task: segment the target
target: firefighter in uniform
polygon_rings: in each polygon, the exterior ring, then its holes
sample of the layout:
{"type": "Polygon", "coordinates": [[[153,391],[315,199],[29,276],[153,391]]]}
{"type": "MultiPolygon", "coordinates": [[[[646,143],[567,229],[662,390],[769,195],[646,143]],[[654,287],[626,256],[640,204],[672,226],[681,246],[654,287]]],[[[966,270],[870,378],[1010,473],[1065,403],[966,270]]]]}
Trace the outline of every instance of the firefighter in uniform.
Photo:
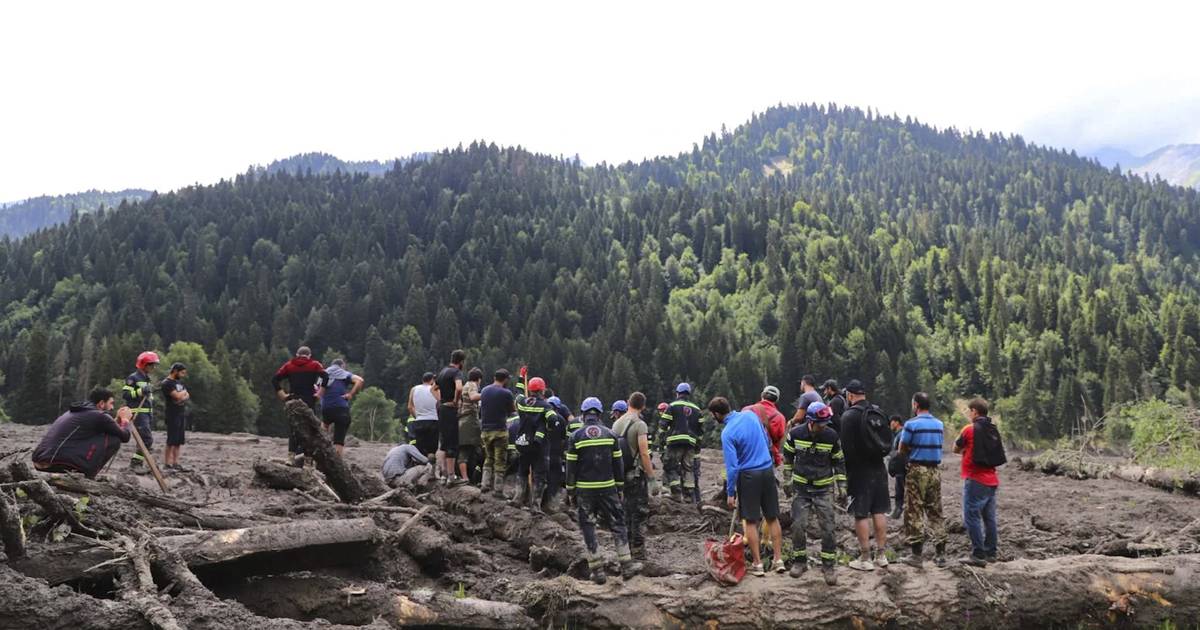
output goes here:
{"type": "Polygon", "coordinates": [[[547,481],[546,492],[541,506],[544,512],[557,512],[562,510],[562,499],[565,475],[564,455],[567,437],[572,431],[571,426],[582,426],[581,422],[557,396],[551,395],[545,400],[558,416],[548,423],[546,455],[547,481]]]}
{"type": "Polygon", "coordinates": [[[511,504],[521,508],[528,503],[532,512],[542,513],[541,505],[547,486],[548,437],[559,416],[543,397],[546,389],[545,381],[539,377],[534,377],[527,382],[529,394],[516,405],[519,417],[514,442],[519,454],[517,490],[511,504]],[[530,489],[532,482],[532,500],[530,489]]]}
{"type": "Polygon", "coordinates": [[[835,519],[832,487],[837,486],[841,494],[845,495],[846,479],[844,457],[837,432],[828,426],[833,416],[832,410],[823,402],[811,402],[806,411],[805,422],[794,427],[788,433],[783,444],[784,480],[792,479],[785,487],[787,494],[793,495],[791,510],[793,520],[792,531],[793,552],[790,573],[791,577],[799,577],[807,570],[808,562],[806,529],[810,512],[816,512],[822,534],[820,557],[824,579],[829,586],[837,583],[834,568],[836,561],[835,519]]]}
{"type": "Polygon", "coordinates": [[[508,432],[507,457],[507,464],[504,479],[501,481],[506,489],[510,479],[517,475],[520,457],[515,441],[518,436],[517,430],[519,426],[520,415],[514,411],[506,420],[506,425],[508,432]]]}
{"type": "Polygon", "coordinates": [[[604,423],[606,427],[611,429],[619,418],[623,416],[628,411],[629,407],[627,401],[623,400],[617,400],[611,405],[610,412],[607,418],[604,419],[604,423]]]}
{"type": "Polygon", "coordinates": [[[601,520],[610,522],[623,579],[628,579],[641,570],[641,565],[632,559],[627,537],[626,522],[619,491],[624,484],[624,470],[621,451],[616,434],[602,424],[603,405],[599,399],[589,396],[581,406],[583,426],[568,437],[566,455],[568,493],[572,494],[578,506],[578,524],[583,535],[592,582],[603,585],[607,579],[596,536],[596,523],[601,520]]]}
{"type": "MultiPolygon", "coordinates": [[[[143,441],[148,452],[153,442],[153,390],[150,375],[160,362],[158,355],[152,351],[145,351],[138,356],[135,364],[136,370],[126,377],[122,389],[122,397],[133,413],[133,424],[143,441]]],[[[131,459],[130,467],[133,471],[144,474],[147,470],[143,455],[136,451],[131,459]]]]}
{"type": "Polygon", "coordinates": [[[668,488],[672,498],[678,501],[699,501],[698,480],[698,471],[694,471],[694,466],[698,463],[699,441],[702,430],[701,409],[689,400],[691,386],[687,383],[680,383],[676,388],[676,398],[660,416],[660,436],[664,436],[663,466],[668,488]]]}

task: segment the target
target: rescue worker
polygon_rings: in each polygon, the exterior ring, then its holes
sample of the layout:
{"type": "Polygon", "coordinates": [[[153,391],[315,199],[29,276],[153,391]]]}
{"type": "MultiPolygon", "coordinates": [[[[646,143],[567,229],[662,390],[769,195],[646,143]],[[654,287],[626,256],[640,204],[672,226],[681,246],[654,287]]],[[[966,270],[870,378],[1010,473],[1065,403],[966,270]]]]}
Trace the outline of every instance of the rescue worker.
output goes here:
{"type": "Polygon", "coordinates": [[[848,406],[846,399],[839,387],[838,382],[834,379],[828,379],[823,384],[822,388],[823,400],[830,409],[833,414],[830,421],[830,427],[840,434],[841,430],[840,420],[842,415],[848,406]]]}
{"type": "MultiPolygon", "coordinates": [[[[506,419],[506,427],[508,434],[508,439],[506,449],[507,459],[503,482],[505,489],[509,485],[512,479],[517,476],[520,459],[520,455],[516,445],[516,440],[518,436],[518,432],[520,416],[517,411],[513,411],[506,419]]],[[[510,498],[515,499],[516,495],[515,489],[510,498]]]]}
{"type": "Polygon", "coordinates": [[[606,427],[611,429],[617,420],[621,418],[629,409],[628,403],[624,400],[616,400],[611,406],[609,415],[603,420],[606,427]]]}
{"type": "Polygon", "coordinates": [[[590,397],[585,399],[581,407],[583,426],[568,437],[566,451],[567,473],[567,491],[574,496],[578,506],[578,524],[583,535],[591,577],[593,583],[604,584],[607,580],[596,536],[596,522],[602,519],[610,522],[623,578],[628,579],[640,571],[642,566],[633,560],[628,543],[625,516],[618,491],[624,484],[624,465],[616,434],[602,424],[603,405],[599,399],[590,397]]]}
{"type": "Polygon", "coordinates": [[[701,418],[701,411],[698,406],[690,401],[691,386],[685,382],[676,386],[676,398],[660,416],[661,434],[665,436],[665,450],[663,456],[664,471],[671,498],[677,501],[694,501],[699,504],[698,471],[694,472],[699,456],[699,439],[702,431],[701,418]]]}
{"type": "Polygon", "coordinates": [[[623,506],[625,513],[628,539],[633,559],[645,560],[644,524],[647,518],[650,490],[658,482],[654,477],[647,434],[648,426],[641,416],[645,406],[645,395],[639,391],[630,395],[628,403],[629,410],[617,420],[611,429],[617,437],[621,447],[625,471],[623,495],[623,506]]]}
{"type": "Polygon", "coordinates": [[[824,581],[831,586],[837,583],[834,569],[836,561],[835,519],[832,490],[837,484],[841,495],[845,495],[846,478],[844,460],[838,435],[828,424],[832,417],[832,410],[822,402],[812,402],[806,411],[805,422],[794,427],[789,431],[783,445],[785,489],[788,495],[793,495],[791,509],[793,523],[791,528],[793,548],[790,576],[799,578],[808,568],[807,537],[808,516],[815,511],[821,530],[821,549],[820,556],[824,581]]]}
{"type": "MultiPolygon", "coordinates": [[[[136,360],[135,371],[126,377],[122,389],[122,396],[127,406],[131,408],[134,429],[138,432],[148,453],[153,444],[153,412],[154,398],[150,375],[161,361],[153,350],[140,353],[136,360]]],[[[148,472],[143,454],[136,451],[131,459],[130,469],[139,474],[148,472]]]]}
{"type": "Polygon", "coordinates": [[[529,394],[516,405],[519,417],[513,442],[518,450],[519,456],[517,491],[511,503],[517,507],[524,507],[528,502],[531,512],[542,514],[541,505],[547,489],[548,437],[555,426],[561,428],[558,414],[543,398],[546,388],[545,380],[536,376],[527,382],[529,394]]]}

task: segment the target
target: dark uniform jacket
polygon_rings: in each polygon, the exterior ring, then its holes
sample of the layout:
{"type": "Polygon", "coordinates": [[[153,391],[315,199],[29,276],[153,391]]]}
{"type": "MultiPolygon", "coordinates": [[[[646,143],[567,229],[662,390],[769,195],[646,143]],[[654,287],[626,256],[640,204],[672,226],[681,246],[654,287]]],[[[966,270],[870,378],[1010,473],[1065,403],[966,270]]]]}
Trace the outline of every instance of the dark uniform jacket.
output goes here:
{"type": "Polygon", "coordinates": [[[519,417],[513,442],[520,450],[541,447],[545,444],[552,430],[557,428],[559,415],[544,399],[530,396],[518,402],[517,409],[519,417]]]}
{"type": "Polygon", "coordinates": [[[56,419],[32,453],[32,461],[43,466],[63,466],[83,473],[90,478],[94,478],[106,462],[108,450],[119,442],[124,443],[129,441],[131,424],[122,429],[112,417],[96,408],[90,401],[72,404],[68,412],[56,419]]]}
{"type": "Polygon", "coordinates": [[[837,432],[827,426],[820,427],[816,432],[810,430],[808,422],[806,422],[790,429],[784,441],[783,448],[785,480],[789,475],[795,486],[808,486],[813,489],[822,489],[831,487],[835,482],[846,482],[844,457],[837,432]]]}
{"type": "Polygon", "coordinates": [[[153,404],[153,388],[149,381],[149,377],[139,369],[125,378],[124,384],[122,388],[122,398],[130,408],[135,420],[149,420],[152,414],[153,404]]]}
{"type": "Polygon", "coordinates": [[[624,470],[621,451],[616,434],[601,423],[599,414],[590,411],[584,417],[584,426],[571,434],[567,441],[566,461],[567,467],[566,488],[581,491],[611,490],[624,485],[624,470]]]}
{"type": "Polygon", "coordinates": [[[703,430],[702,423],[702,416],[700,408],[689,400],[681,398],[671,402],[666,411],[660,414],[661,435],[665,435],[665,443],[667,447],[680,445],[697,446],[703,430]]]}

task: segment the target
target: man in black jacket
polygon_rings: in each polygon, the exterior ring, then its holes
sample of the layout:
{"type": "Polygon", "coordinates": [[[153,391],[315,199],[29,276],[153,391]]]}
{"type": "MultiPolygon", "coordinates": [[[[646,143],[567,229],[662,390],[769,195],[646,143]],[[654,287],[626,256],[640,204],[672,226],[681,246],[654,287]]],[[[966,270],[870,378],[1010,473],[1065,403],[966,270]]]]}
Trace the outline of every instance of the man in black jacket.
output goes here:
{"type": "Polygon", "coordinates": [[[883,455],[867,450],[865,433],[868,429],[865,420],[865,415],[869,405],[864,387],[859,380],[851,380],[846,387],[847,400],[849,406],[842,416],[842,446],[844,451],[851,511],[855,519],[855,531],[860,547],[860,557],[848,563],[850,568],[863,571],[871,571],[877,566],[882,568],[889,564],[885,554],[887,529],[886,517],[890,509],[890,502],[886,472],[883,455]],[[873,528],[876,548],[873,565],[870,542],[873,528]]]}
{"type": "Polygon", "coordinates": [[[35,469],[46,472],[80,472],[90,479],[94,479],[107,463],[119,451],[121,444],[129,441],[132,412],[130,407],[121,407],[115,421],[108,413],[114,408],[114,395],[108,389],[96,388],[91,391],[87,401],[72,404],[68,412],[56,419],[31,455],[35,469]]]}

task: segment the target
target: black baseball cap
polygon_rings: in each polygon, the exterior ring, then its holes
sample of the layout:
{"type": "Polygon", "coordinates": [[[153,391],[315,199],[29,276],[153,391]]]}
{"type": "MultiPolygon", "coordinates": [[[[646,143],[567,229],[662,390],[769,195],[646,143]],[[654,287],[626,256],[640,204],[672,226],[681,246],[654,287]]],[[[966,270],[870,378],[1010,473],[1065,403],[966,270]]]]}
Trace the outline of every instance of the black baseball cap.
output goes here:
{"type": "Polygon", "coordinates": [[[510,374],[508,370],[503,368],[500,368],[494,372],[494,380],[507,380],[510,378],[510,374]]]}
{"type": "Polygon", "coordinates": [[[857,395],[866,395],[866,390],[862,383],[858,379],[853,379],[846,384],[846,391],[857,395]]]}
{"type": "Polygon", "coordinates": [[[175,362],[170,366],[170,371],[174,371],[185,370],[187,369],[186,365],[180,362],[175,362]]]}

